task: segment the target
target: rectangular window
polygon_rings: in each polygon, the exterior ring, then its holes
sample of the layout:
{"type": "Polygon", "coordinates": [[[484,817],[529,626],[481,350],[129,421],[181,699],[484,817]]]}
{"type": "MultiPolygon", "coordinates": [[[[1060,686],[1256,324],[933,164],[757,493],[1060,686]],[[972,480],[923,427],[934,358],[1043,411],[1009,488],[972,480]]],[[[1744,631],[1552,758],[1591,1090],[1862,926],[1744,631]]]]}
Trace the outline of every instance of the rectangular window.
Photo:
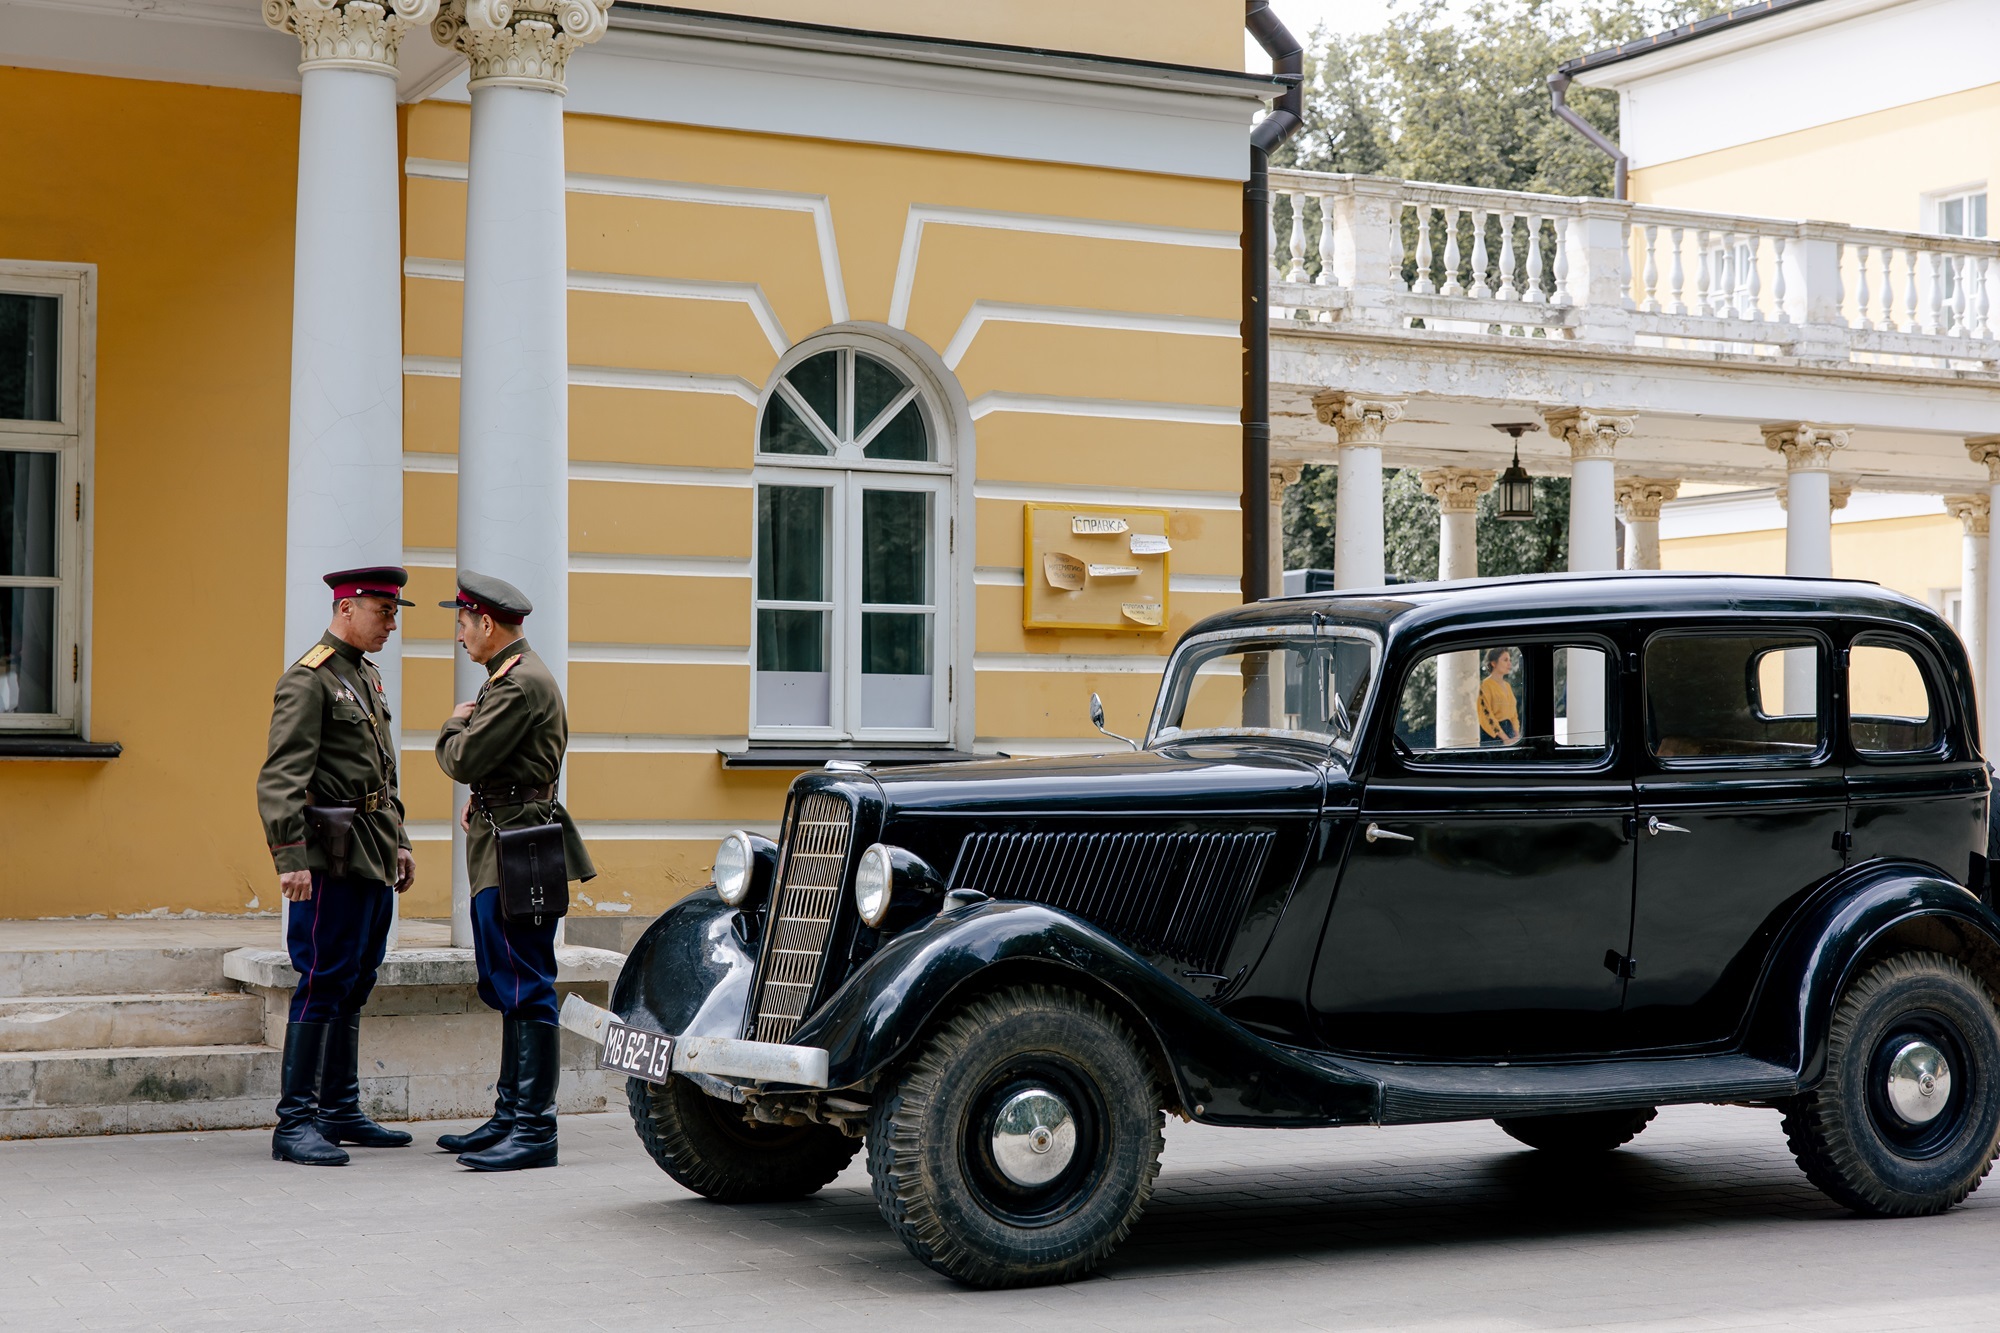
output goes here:
{"type": "Polygon", "coordinates": [[[948,479],[853,470],[760,468],[757,498],[754,732],[763,737],[890,741],[947,740],[945,621],[938,592],[947,582],[948,479]]]}
{"type": "Polygon", "coordinates": [[[1982,188],[1933,197],[1934,232],[1945,235],[1978,238],[1987,236],[1987,194],[1982,188]]]}
{"type": "Polygon", "coordinates": [[[1856,640],[1848,654],[1849,733],[1855,750],[1868,757],[1926,754],[1939,744],[1938,714],[1926,674],[1915,655],[1905,648],[1883,639],[1870,637],[1856,640]]]}
{"type": "Polygon", "coordinates": [[[0,262],[0,732],[75,732],[79,726],[81,688],[83,427],[80,421],[84,367],[81,327],[86,273],[74,268],[0,262]]]}
{"type": "Polygon", "coordinates": [[[1815,763],[1826,745],[1823,680],[1827,653],[1814,637],[1776,633],[1717,635],[1665,633],[1650,639],[1645,652],[1645,686],[1649,748],[1669,767],[1722,763],[1815,763]]]}
{"type": "Polygon", "coordinates": [[[1593,764],[1606,757],[1611,749],[1609,655],[1597,646],[1533,643],[1489,643],[1434,654],[1421,660],[1404,679],[1395,730],[1406,758],[1413,762],[1508,763],[1524,760],[1593,764]]]}

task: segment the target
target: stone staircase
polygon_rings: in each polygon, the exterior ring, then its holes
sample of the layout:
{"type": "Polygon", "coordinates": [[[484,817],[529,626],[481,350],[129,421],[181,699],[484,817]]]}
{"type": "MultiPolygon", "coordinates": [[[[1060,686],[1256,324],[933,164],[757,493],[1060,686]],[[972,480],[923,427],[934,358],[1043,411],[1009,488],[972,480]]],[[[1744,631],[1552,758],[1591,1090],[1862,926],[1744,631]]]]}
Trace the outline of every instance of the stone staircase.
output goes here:
{"type": "MultiPolygon", "coordinates": [[[[0,921],[0,1139],[250,1127],[274,1123],[286,1009],[295,978],[280,947],[276,919],[0,921]]],[[[361,1050],[364,1109],[385,1121],[481,1116],[489,1109],[500,1022],[474,995],[471,951],[450,948],[446,923],[405,921],[363,1016],[361,1050]]],[[[565,1112],[601,1110],[621,1094],[622,1081],[595,1068],[595,1047],[566,1035],[558,1107],[565,1112]]],[[[572,944],[558,948],[558,996],[577,989],[594,1003],[605,1004],[623,952],[572,944]]]]}
{"type": "Polygon", "coordinates": [[[268,919],[202,921],[0,921],[0,1138],[222,1128],[270,1123],[277,1088],[279,1052],[264,1044],[264,1003],[223,978],[223,957],[235,948],[274,941],[277,923],[268,919]]]}

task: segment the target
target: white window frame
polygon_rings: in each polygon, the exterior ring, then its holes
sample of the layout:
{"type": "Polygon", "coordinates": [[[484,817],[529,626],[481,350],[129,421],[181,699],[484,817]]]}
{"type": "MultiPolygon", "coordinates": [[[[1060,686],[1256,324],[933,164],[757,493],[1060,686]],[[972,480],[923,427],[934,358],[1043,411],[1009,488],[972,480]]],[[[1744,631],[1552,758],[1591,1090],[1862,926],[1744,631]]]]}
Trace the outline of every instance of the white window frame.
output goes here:
{"type": "MultiPolygon", "coordinates": [[[[1945,205],[1955,201],[1969,201],[1972,197],[1989,195],[1986,182],[1980,182],[1928,193],[1923,196],[1922,230],[1932,235],[1963,237],[1976,239],[1985,237],[1970,237],[1964,232],[1946,232],[1943,228],[1942,217],[1945,205]]],[[[1987,202],[1989,232],[1992,226],[1991,202],[1990,196],[1987,202]]]]}
{"type": "Polygon", "coordinates": [[[928,371],[895,345],[847,332],[820,335],[798,344],[782,359],[760,404],[755,425],[753,486],[802,486],[829,489],[827,586],[832,604],[768,601],[757,594],[761,584],[753,502],[750,739],[763,741],[949,744],[952,738],[955,670],[955,476],[953,439],[928,371]],[[884,425],[913,398],[923,415],[934,459],[924,462],[873,460],[864,451],[873,434],[855,437],[852,355],[843,359],[842,421],[832,424],[831,452],[824,456],[762,453],[764,415],[779,396],[812,428],[815,418],[785,376],[813,355],[836,350],[866,353],[893,366],[911,386],[877,418],[884,425]],[[831,610],[827,649],[830,675],[829,723],[826,727],[762,724],[757,717],[758,612],[773,609],[831,610]],[[869,610],[931,613],[932,726],[928,728],[861,727],[861,650],[863,613],[869,610]],[[862,497],[864,490],[907,490],[931,493],[931,595],[927,605],[869,607],[862,604],[862,497]]]}
{"type": "Polygon", "coordinates": [[[96,266],[0,260],[0,293],[56,296],[59,300],[59,415],[57,421],[0,420],[0,452],[48,452],[58,454],[58,542],[54,578],[0,577],[6,586],[51,586],[58,589],[55,634],[55,710],[46,714],[0,714],[0,735],[88,735],[89,658],[86,641],[89,611],[96,266]]]}

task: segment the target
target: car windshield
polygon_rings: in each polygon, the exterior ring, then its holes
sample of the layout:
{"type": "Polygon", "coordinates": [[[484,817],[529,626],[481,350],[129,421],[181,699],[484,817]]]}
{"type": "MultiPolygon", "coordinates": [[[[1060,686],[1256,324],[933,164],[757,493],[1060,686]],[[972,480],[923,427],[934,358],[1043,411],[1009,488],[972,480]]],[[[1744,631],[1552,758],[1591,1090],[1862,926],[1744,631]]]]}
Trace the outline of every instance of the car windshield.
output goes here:
{"type": "Polygon", "coordinates": [[[1265,735],[1289,737],[1346,749],[1351,745],[1375,670],[1379,644],[1372,635],[1352,628],[1326,626],[1318,630],[1287,631],[1250,637],[1230,636],[1193,644],[1177,654],[1162,694],[1151,742],[1157,744],[1198,737],[1265,735]]]}

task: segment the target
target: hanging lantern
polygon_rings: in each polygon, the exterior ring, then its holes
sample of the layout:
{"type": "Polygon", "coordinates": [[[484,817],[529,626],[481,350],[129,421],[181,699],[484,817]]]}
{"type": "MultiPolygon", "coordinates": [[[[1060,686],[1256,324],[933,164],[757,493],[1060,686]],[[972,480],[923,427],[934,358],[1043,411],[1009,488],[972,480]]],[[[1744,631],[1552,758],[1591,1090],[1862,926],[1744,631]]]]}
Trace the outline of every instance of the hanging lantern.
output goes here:
{"type": "Polygon", "coordinates": [[[1510,435],[1513,440],[1513,456],[1511,464],[1499,475],[1495,488],[1496,516],[1501,519],[1519,521],[1533,519],[1533,482],[1519,461],[1519,439],[1524,432],[1541,428],[1537,423],[1498,423],[1495,428],[1510,435]]]}

